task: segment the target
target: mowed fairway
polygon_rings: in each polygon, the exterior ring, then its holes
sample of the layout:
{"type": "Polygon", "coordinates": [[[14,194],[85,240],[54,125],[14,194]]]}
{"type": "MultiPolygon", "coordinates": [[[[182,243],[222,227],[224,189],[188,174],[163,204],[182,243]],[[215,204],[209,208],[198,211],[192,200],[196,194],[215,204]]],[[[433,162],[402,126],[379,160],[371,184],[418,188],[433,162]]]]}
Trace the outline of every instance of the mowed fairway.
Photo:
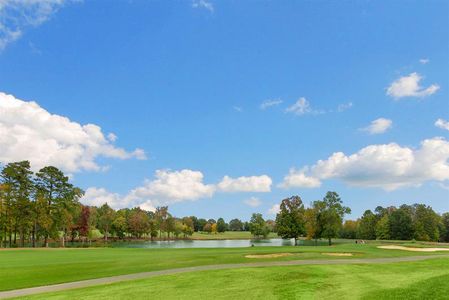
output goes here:
{"type": "Polygon", "coordinates": [[[231,270],[208,271],[162,276],[153,278],[67,291],[30,296],[21,299],[202,299],[307,299],[311,298],[320,299],[446,299],[449,294],[449,259],[433,259],[428,261],[373,265],[335,265],[247,268],[231,270]]]}
{"type": "MultiPolygon", "coordinates": [[[[374,290],[378,293],[387,288],[404,289],[403,294],[407,294],[407,289],[413,288],[412,284],[428,280],[446,280],[449,273],[449,256],[443,259],[436,258],[427,261],[372,265],[336,265],[247,268],[227,270],[205,271],[155,277],[146,279],[55,293],[54,297],[87,298],[144,298],[153,297],[161,299],[177,298],[181,295],[186,298],[213,297],[224,298],[231,293],[242,298],[282,298],[317,295],[332,296],[331,291],[341,293],[341,297],[361,297],[364,292],[374,290]]],[[[351,244],[341,244],[330,247],[322,246],[231,248],[197,249],[142,249],[118,248],[0,250],[0,291],[10,290],[126,274],[195,266],[268,261],[350,259],[414,256],[428,256],[445,253],[437,252],[415,252],[378,249],[376,244],[359,245],[351,244]],[[273,254],[276,253],[291,253],[292,255],[269,258],[246,258],[247,255],[273,254]],[[322,255],[329,252],[340,253],[353,253],[351,257],[322,255]]],[[[42,299],[51,297],[47,294],[34,296],[42,299]]],[[[434,286],[431,292],[439,292],[434,286]]]]}

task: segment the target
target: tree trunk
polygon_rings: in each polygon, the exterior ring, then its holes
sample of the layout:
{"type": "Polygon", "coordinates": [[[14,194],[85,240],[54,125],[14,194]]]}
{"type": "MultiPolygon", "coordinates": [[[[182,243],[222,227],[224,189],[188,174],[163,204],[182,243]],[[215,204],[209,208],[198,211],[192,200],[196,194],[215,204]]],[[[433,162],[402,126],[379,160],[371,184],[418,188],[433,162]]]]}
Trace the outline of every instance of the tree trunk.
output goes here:
{"type": "Polygon", "coordinates": [[[32,232],[32,247],[35,248],[36,246],[36,222],[34,222],[34,224],[32,232]]]}
{"type": "Polygon", "coordinates": [[[330,247],[332,245],[330,236],[328,239],[329,245],[330,247]]]}

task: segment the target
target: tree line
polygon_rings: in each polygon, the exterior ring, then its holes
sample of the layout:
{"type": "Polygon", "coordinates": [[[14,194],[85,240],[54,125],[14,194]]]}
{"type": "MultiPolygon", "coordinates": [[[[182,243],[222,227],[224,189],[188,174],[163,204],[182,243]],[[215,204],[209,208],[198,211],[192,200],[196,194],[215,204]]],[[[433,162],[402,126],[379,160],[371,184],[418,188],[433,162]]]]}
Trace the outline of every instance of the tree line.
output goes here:
{"type": "Polygon", "coordinates": [[[72,185],[62,171],[52,166],[44,167],[34,174],[28,161],[5,164],[0,173],[0,247],[49,246],[50,241],[57,242],[64,247],[67,241],[89,242],[98,239],[118,239],[135,238],[162,239],[187,238],[195,232],[203,232],[211,234],[229,231],[250,231],[255,238],[266,238],[270,232],[276,232],[280,237],[297,240],[303,238],[315,240],[326,239],[331,243],[333,238],[396,240],[415,240],[449,242],[449,212],[439,215],[429,206],[423,204],[405,205],[398,207],[377,207],[374,211],[368,210],[357,220],[344,220],[344,216],[352,211],[344,205],[340,197],[336,192],[328,192],[323,199],[312,202],[307,209],[299,196],[292,196],[281,201],[280,208],[275,220],[265,220],[261,213],[253,213],[248,223],[238,219],[233,219],[228,223],[222,218],[208,220],[191,216],[176,218],[168,210],[167,206],[158,207],[153,211],[146,211],[138,207],[114,210],[106,203],[99,207],[83,205],[80,200],[84,193],[81,189],[72,185]]]}

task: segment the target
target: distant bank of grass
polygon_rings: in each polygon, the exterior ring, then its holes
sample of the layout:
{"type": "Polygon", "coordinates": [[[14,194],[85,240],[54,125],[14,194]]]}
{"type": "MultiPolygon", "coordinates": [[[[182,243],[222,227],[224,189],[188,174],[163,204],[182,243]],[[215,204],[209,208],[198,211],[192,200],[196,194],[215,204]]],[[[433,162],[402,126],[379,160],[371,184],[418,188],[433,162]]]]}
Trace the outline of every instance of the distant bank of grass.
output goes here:
{"type": "MultiPolygon", "coordinates": [[[[227,232],[212,234],[214,233],[199,232],[195,232],[190,238],[190,239],[199,240],[214,240],[235,239],[252,239],[253,237],[249,231],[225,231],[227,232]]],[[[275,233],[270,233],[267,238],[269,239],[272,238],[279,238],[277,234],[275,233]]]]}
{"type": "Polygon", "coordinates": [[[375,244],[367,244],[363,245],[350,243],[352,244],[339,244],[334,246],[260,247],[234,248],[207,248],[173,249],[101,248],[77,249],[32,249],[0,250],[0,290],[8,290],[66,282],[117,275],[201,265],[221,264],[266,261],[283,260],[322,259],[338,259],[342,257],[330,257],[321,254],[325,252],[349,252],[354,253],[353,258],[390,257],[424,255],[432,255],[436,253],[421,253],[396,250],[388,250],[378,249],[375,244]],[[251,254],[260,254],[283,253],[284,251],[294,255],[284,257],[272,258],[263,258],[249,259],[244,256],[251,254]]]}
{"type": "Polygon", "coordinates": [[[375,265],[326,265],[248,268],[227,270],[207,271],[162,276],[146,279],[87,288],[33,296],[23,299],[187,299],[191,300],[198,299],[447,299],[449,292],[449,259],[435,259],[426,261],[375,265]]]}

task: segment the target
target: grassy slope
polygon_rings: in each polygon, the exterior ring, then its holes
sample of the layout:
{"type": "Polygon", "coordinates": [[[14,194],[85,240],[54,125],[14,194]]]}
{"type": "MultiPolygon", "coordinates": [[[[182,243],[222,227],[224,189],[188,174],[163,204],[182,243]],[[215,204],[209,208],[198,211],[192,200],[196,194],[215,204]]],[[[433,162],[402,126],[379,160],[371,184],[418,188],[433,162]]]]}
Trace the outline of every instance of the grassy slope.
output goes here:
{"type": "Polygon", "coordinates": [[[259,268],[195,272],[184,274],[170,275],[134,281],[34,296],[25,299],[179,299],[307,299],[311,298],[320,299],[446,299],[449,294],[449,259],[437,259],[428,261],[377,265],[344,265],[298,266],[259,268]]]}
{"type": "Polygon", "coordinates": [[[139,249],[123,248],[57,249],[0,250],[0,290],[7,290],[66,282],[117,275],[199,265],[281,260],[316,259],[339,259],[339,257],[322,256],[321,252],[354,252],[356,258],[431,255],[433,253],[423,253],[378,249],[373,245],[342,244],[330,247],[325,246],[273,247],[192,249],[139,249]],[[268,259],[249,259],[244,256],[248,254],[264,254],[264,253],[288,252],[297,254],[292,256],[268,259]]]}

